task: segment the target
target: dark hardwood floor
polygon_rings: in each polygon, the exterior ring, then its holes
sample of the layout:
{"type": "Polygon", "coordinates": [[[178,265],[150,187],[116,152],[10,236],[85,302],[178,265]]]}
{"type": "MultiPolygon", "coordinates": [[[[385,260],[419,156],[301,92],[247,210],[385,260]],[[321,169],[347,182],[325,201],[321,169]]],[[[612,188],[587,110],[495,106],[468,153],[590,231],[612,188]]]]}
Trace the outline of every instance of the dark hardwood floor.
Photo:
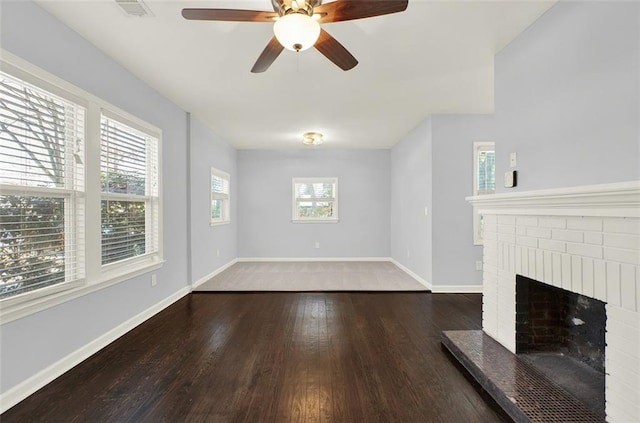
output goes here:
{"type": "Polygon", "coordinates": [[[408,293],[202,293],[187,296],[0,416],[1,422],[334,422],[339,423],[370,422],[490,422],[503,421],[459,370],[440,346],[441,330],[481,328],[481,295],[408,293]]]}

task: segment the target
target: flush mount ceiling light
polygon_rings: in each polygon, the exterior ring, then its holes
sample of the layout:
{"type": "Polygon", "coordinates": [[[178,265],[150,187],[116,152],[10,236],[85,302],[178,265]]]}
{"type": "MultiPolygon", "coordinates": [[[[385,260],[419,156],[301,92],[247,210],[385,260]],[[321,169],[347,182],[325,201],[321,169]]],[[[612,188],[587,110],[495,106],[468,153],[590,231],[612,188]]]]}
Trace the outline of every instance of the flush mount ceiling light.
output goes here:
{"type": "Polygon", "coordinates": [[[320,34],[320,24],[312,17],[302,13],[292,13],[279,18],[275,23],[273,29],[275,36],[280,44],[286,49],[297,52],[306,50],[314,45],[318,39],[320,34]]]}
{"type": "Polygon", "coordinates": [[[312,146],[317,146],[322,144],[323,142],[323,134],[316,132],[308,132],[304,134],[303,135],[303,142],[305,145],[312,146]]]}

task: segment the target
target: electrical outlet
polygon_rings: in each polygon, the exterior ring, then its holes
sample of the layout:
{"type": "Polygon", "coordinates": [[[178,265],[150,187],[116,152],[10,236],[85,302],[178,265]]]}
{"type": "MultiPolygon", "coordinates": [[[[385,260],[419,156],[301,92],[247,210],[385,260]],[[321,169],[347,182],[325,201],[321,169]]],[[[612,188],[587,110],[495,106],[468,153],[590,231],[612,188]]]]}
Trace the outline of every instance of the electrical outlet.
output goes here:
{"type": "Polygon", "coordinates": [[[151,277],[151,286],[154,287],[157,285],[157,278],[156,274],[152,274],[151,277]]]}
{"type": "Polygon", "coordinates": [[[320,248],[320,244],[319,242],[315,242],[315,248],[318,249],[320,248]]]}
{"type": "Polygon", "coordinates": [[[475,265],[476,270],[482,270],[483,268],[483,262],[481,261],[477,261],[476,260],[475,265]]]}

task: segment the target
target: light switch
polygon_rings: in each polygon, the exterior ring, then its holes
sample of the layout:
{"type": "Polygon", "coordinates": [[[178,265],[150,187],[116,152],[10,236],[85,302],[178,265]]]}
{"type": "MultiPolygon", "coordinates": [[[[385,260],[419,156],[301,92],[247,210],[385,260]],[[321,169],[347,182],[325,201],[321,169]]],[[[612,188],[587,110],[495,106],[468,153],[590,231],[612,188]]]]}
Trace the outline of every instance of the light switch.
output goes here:
{"type": "Polygon", "coordinates": [[[517,184],[517,171],[513,170],[514,171],[509,171],[505,172],[504,177],[504,187],[507,188],[512,188],[516,186],[517,184]]]}
{"type": "Polygon", "coordinates": [[[513,152],[511,153],[510,154],[510,167],[512,168],[516,168],[517,166],[517,153],[513,152]]]}

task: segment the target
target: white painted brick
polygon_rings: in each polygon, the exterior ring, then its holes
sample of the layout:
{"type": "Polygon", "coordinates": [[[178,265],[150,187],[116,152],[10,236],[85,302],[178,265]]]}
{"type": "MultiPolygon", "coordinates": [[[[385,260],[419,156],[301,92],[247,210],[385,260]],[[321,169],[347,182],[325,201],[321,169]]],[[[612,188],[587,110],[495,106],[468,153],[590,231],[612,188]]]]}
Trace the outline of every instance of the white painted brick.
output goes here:
{"type": "Polygon", "coordinates": [[[606,421],[610,423],[635,423],[640,422],[640,413],[630,414],[626,414],[621,408],[617,406],[616,400],[615,398],[611,398],[606,400],[605,410],[607,410],[605,414],[606,416],[606,421]]]}
{"type": "Polygon", "coordinates": [[[551,251],[543,251],[544,263],[543,268],[543,277],[541,281],[549,284],[553,284],[553,270],[552,255],[551,251]]]}
{"type": "Polygon", "coordinates": [[[518,274],[522,274],[522,247],[518,246],[515,246],[515,272],[518,274]]]}
{"type": "Polygon", "coordinates": [[[528,248],[529,260],[529,275],[526,275],[529,277],[533,279],[537,279],[536,274],[537,274],[536,265],[536,249],[532,248],[528,248]]]}
{"type": "Polygon", "coordinates": [[[521,252],[522,253],[521,260],[522,261],[521,266],[521,275],[530,277],[529,276],[530,272],[529,271],[529,248],[525,247],[522,247],[521,252]]]}
{"type": "Polygon", "coordinates": [[[547,250],[561,252],[565,252],[566,250],[566,243],[562,241],[557,241],[544,239],[540,239],[538,242],[538,247],[544,250],[547,250]]]}
{"type": "Polygon", "coordinates": [[[542,282],[544,279],[544,255],[543,250],[537,249],[535,250],[536,256],[535,279],[542,282]]]}
{"type": "Polygon", "coordinates": [[[509,225],[498,225],[498,233],[501,234],[515,234],[516,230],[515,231],[515,226],[509,225]]]}
{"type": "Polygon", "coordinates": [[[497,223],[497,216],[492,214],[490,215],[483,215],[483,219],[482,219],[485,224],[493,224],[497,223]]]}
{"type": "Polygon", "coordinates": [[[561,273],[562,283],[562,288],[571,292],[572,288],[572,273],[571,256],[567,254],[561,254],[562,269],[561,273]]]}
{"type": "Polygon", "coordinates": [[[500,233],[498,233],[498,241],[513,244],[515,244],[516,240],[515,232],[514,234],[500,233]]]}
{"type": "Polygon", "coordinates": [[[504,257],[504,252],[503,243],[498,243],[498,244],[497,265],[498,269],[502,269],[504,266],[503,267],[504,257]]]}
{"type": "Polygon", "coordinates": [[[601,245],[603,244],[603,234],[598,232],[584,232],[584,242],[588,244],[601,245]]]}
{"type": "Polygon", "coordinates": [[[526,227],[524,226],[516,226],[516,235],[521,236],[526,235],[526,227]]]}
{"type": "Polygon", "coordinates": [[[526,237],[520,236],[516,238],[516,244],[528,247],[537,248],[538,246],[538,239],[536,238],[526,237]]]}
{"type": "Polygon", "coordinates": [[[594,298],[606,302],[607,300],[606,295],[607,291],[606,286],[606,268],[605,261],[601,260],[594,260],[594,298]]]}
{"type": "MultiPolygon", "coordinates": [[[[631,330],[640,331],[640,314],[618,307],[608,304],[606,305],[607,321],[607,327],[614,323],[623,325],[628,326],[631,330]]],[[[611,330],[616,330],[616,327],[612,327],[611,330]]],[[[639,355],[640,358],[640,352],[639,355]]]]}
{"type": "Polygon", "coordinates": [[[625,367],[630,369],[637,368],[639,359],[638,355],[637,331],[632,331],[627,327],[621,325],[619,330],[614,330],[613,328],[616,324],[611,324],[607,321],[605,338],[606,346],[606,355],[607,359],[613,359],[625,367]]]}
{"type": "Polygon", "coordinates": [[[632,264],[636,265],[640,265],[640,251],[631,250],[623,249],[619,249],[604,247],[604,258],[608,260],[619,262],[632,264]]]}
{"type": "Polygon", "coordinates": [[[636,266],[626,264],[622,264],[620,273],[621,291],[621,304],[623,308],[632,311],[638,311],[636,303],[637,296],[636,289],[636,266]]]}
{"type": "Polygon", "coordinates": [[[527,236],[539,238],[550,239],[551,237],[551,230],[546,228],[535,228],[527,227],[527,228],[526,232],[527,236]]]}
{"type": "Polygon", "coordinates": [[[581,256],[589,257],[601,259],[603,256],[603,251],[602,247],[595,245],[582,244],[574,243],[567,243],[566,245],[568,253],[581,256]]]}
{"type": "Polygon", "coordinates": [[[538,219],[538,226],[546,228],[557,228],[562,229],[566,228],[566,218],[560,217],[542,217],[538,219]]]}
{"type": "MultiPolygon", "coordinates": [[[[640,312],[640,267],[636,265],[635,269],[636,285],[636,309],[639,314],[640,312]]],[[[638,319],[638,321],[640,321],[640,313],[638,319]]]]}
{"type": "Polygon", "coordinates": [[[516,219],[516,225],[521,226],[537,226],[538,224],[538,219],[537,217],[525,216],[518,216],[516,219]]]}
{"type": "Polygon", "coordinates": [[[570,256],[571,264],[571,291],[584,295],[583,288],[583,283],[582,270],[583,266],[582,262],[582,258],[577,256],[570,256]]]}
{"type": "Polygon", "coordinates": [[[575,230],[594,231],[602,231],[603,225],[601,218],[579,217],[573,218],[567,218],[567,229],[575,230]]]}
{"type": "Polygon", "coordinates": [[[625,423],[636,423],[640,421],[638,418],[638,407],[637,403],[638,399],[638,393],[634,390],[628,389],[625,385],[612,383],[609,379],[605,386],[606,396],[608,398],[606,405],[607,413],[607,422],[612,423],[620,422],[625,423]],[[616,419],[612,416],[617,416],[620,416],[616,419]]]}
{"type": "Polygon", "coordinates": [[[604,235],[604,245],[607,246],[625,249],[640,250],[640,236],[620,234],[612,234],[608,233],[604,235]]]}
{"type": "Polygon", "coordinates": [[[509,215],[499,215],[498,218],[497,223],[500,225],[514,225],[515,227],[516,220],[515,216],[509,215]]]}
{"type": "Polygon", "coordinates": [[[561,255],[557,253],[552,253],[552,284],[557,287],[562,287],[562,264],[561,255]]]}
{"type": "Polygon", "coordinates": [[[603,221],[604,232],[613,233],[623,233],[627,234],[640,235],[640,219],[636,218],[608,218],[603,221]]]}
{"type": "MultiPolygon", "coordinates": [[[[515,243],[512,243],[509,247],[509,271],[515,273],[516,259],[516,254],[515,243]]],[[[515,281],[515,276],[514,279],[515,281]]]]}
{"type": "Polygon", "coordinates": [[[483,235],[483,239],[485,247],[486,249],[486,242],[488,241],[497,240],[498,236],[497,232],[495,231],[487,231],[485,226],[485,229],[483,235]]]}
{"type": "Polygon", "coordinates": [[[582,243],[584,238],[582,231],[572,231],[556,229],[552,229],[552,239],[556,240],[573,242],[582,243]]]}
{"type": "Polygon", "coordinates": [[[590,258],[582,258],[582,275],[583,295],[593,298],[594,296],[594,260],[590,258]]]}
{"type": "Polygon", "coordinates": [[[606,274],[607,296],[607,302],[613,305],[620,306],[621,304],[621,294],[620,271],[620,263],[607,262],[606,267],[606,274]]]}

